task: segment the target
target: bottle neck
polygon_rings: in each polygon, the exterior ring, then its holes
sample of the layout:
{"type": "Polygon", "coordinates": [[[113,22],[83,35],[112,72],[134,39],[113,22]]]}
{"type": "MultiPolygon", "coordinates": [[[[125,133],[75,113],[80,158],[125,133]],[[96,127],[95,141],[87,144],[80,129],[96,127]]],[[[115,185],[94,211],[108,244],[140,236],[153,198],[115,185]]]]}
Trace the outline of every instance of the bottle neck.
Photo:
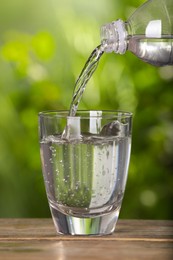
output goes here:
{"type": "Polygon", "coordinates": [[[125,27],[125,23],[121,20],[118,20],[111,23],[106,24],[101,27],[101,43],[103,47],[104,52],[108,53],[113,52],[121,54],[123,54],[126,52],[127,48],[127,32],[125,27]]]}

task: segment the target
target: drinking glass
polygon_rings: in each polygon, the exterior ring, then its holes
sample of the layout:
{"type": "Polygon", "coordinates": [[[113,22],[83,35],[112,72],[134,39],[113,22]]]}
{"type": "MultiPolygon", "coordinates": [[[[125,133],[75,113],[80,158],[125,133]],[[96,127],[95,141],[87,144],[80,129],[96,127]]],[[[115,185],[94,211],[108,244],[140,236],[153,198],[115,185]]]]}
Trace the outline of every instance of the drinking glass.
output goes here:
{"type": "Polygon", "coordinates": [[[130,157],[132,124],[132,113],[120,111],[79,111],[72,117],[68,115],[69,111],[48,111],[39,113],[39,123],[40,145],[42,168],[47,196],[52,216],[58,234],[84,235],[103,235],[110,234],[114,231],[119,214],[125,190],[130,157]]]}

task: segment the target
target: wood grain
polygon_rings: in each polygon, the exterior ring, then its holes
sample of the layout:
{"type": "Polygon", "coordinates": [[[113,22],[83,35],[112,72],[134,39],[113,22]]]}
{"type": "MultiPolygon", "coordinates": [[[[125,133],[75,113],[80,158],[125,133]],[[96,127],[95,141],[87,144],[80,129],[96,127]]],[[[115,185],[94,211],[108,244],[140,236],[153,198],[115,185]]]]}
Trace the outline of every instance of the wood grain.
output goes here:
{"type": "Polygon", "coordinates": [[[7,260],[29,260],[37,259],[64,260],[69,259],[73,260],[80,259],[100,260],[104,259],[133,260],[153,259],[162,260],[173,260],[173,221],[132,220],[119,220],[115,232],[111,235],[98,237],[96,236],[69,236],[57,235],[51,219],[0,219],[0,259],[7,260]]]}

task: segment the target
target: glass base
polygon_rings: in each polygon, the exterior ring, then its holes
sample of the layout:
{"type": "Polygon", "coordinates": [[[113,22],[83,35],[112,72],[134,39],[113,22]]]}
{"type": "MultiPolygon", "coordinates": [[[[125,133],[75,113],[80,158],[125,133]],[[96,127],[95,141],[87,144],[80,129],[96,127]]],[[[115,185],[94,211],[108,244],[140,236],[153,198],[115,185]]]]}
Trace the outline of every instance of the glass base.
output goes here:
{"type": "Polygon", "coordinates": [[[65,214],[52,207],[51,206],[51,211],[54,223],[56,230],[59,234],[74,235],[107,235],[113,233],[115,229],[116,223],[118,219],[120,209],[119,208],[109,213],[104,214],[106,215],[97,216],[89,218],[90,217],[84,218],[85,217],[80,218],[65,214]]]}

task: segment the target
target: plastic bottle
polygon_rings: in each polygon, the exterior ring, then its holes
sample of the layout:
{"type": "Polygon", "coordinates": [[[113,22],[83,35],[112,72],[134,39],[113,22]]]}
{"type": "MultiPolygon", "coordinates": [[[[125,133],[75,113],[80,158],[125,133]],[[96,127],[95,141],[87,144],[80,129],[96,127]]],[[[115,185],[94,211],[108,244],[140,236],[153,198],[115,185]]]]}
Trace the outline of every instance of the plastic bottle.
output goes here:
{"type": "Polygon", "coordinates": [[[113,52],[123,54],[128,50],[144,61],[156,66],[173,65],[173,0],[149,0],[138,8],[128,20],[124,22],[120,20],[115,21],[102,26],[101,31],[101,39],[104,52],[113,52]]]}

